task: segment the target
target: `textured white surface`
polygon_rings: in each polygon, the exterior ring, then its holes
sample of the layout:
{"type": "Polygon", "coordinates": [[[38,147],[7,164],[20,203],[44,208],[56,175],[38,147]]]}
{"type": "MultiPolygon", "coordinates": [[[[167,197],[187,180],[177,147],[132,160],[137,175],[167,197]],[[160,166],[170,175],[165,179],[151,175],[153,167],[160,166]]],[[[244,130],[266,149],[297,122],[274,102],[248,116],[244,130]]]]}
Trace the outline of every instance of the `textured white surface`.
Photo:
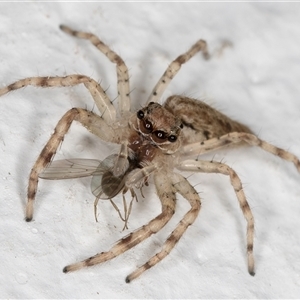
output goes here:
{"type": "MultiPolygon", "coordinates": [[[[33,222],[26,223],[24,219],[27,179],[31,167],[60,117],[69,109],[75,106],[93,109],[93,102],[83,86],[74,88],[40,89],[29,87],[1,97],[0,131],[1,189],[0,216],[1,298],[296,298],[300,298],[300,177],[293,165],[254,148],[242,148],[220,152],[214,156],[214,160],[223,160],[235,169],[241,177],[256,223],[255,245],[256,277],[251,277],[247,272],[245,253],[245,222],[228,179],[220,175],[195,174],[190,179],[200,193],[203,203],[200,215],[168,257],[129,285],[124,282],[125,277],[155,253],[188,208],[188,204],[180,197],[177,212],[165,229],[145,242],[110,262],[70,274],[61,273],[64,266],[108,249],[120,237],[147,222],[159,212],[160,205],[152,186],[145,190],[146,198],[140,198],[131,215],[129,231],[121,232],[122,224],[109,203],[101,202],[99,206],[99,224],[93,220],[93,197],[89,189],[89,179],[54,182],[40,181],[33,222]]],[[[138,108],[145,102],[152,88],[171,60],[186,50],[199,38],[206,39],[211,50],[216,49],[223,39],[230,40],[234,46],[224,52],[223,56],[204,63],[200,55],[184,66],[163,97],[177,93],[205,99],[215,107],[251,127],[263,139],[290,150],[300,157],[300,53],[300,8],[299,3],[99,3],[33,3],[0,3],[0,69],[1,87],[24,77],[82,73],[99,80],[113,100],[116,96],[116,83],[115,68],[107,59],[87,42],[66,35],[57,28],[62,23],[83,31],[94,32],[123,57],[130,69],[133,107],[138,108]]],[[[100,142],[78,125],[74,124],[56,158],[82,157],[103,159],[113,148],[100,142]]]]}

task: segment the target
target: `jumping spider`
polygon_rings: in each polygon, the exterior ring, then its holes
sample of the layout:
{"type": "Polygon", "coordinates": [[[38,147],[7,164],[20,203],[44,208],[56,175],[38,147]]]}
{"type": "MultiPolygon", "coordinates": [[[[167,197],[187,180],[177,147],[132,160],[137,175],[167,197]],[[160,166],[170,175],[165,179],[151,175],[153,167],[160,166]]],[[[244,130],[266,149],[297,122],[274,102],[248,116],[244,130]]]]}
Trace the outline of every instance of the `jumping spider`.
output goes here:
{"type": "Polygon", "coordinates": [[[135,198],[134,190],[148,184],[148,178],[152,176],[162,208],[161,213],[148,223],[121,239],[109,251],[99,253],[83,261],[65,267],[62,272],[70,272],[107,261],[125,252],[159,231],[168,223],[175,211],[176,193],[181,194],[192,206],[164,243],[161,250],[143,265],[126,277],[126,282],[132,281],[167,256],[187,229],[195,220],[201,208],[201,201],[197,192],[181,174],[174,172],[175,168],[179,170],[208,173],[221,173],[229,177],[247,224],[247,246],[248,272],[254,276],[253,240],[254,234],[254,219],[243,190],[241,181],[235,171],[227,165],[219,162],[188,159],[229,145],[243,142],[253,146],[257,146],[281,158],[294,163],[300,172],[300,161],[295,155],[259,139],[248,127],[229,118],[201,101],[177,95],[170,96],[162,106],[158,102],[167,87],[182,65],[192,58],[196,53],[201,51],[205,59],[209,58],[206,42],[200,39],[185,53],[177,57],[168,67],[154,88],[145,106],[136,112],[131,112],[129,78],[127,66],[119,56],[93,34],[77,31],[63,25],[59,28],[69,35],[88,40],[104,54],[116,66],[118,83],[118,114],[102,87],[93,79],[84,75],[75,74],[62,77],[32,77],[21,80],[0,89],[0,96],[17,89],[30,85],[38,87],[58,87],[85,84],[102,116],[81,108],[72,108],[60,119],[51,137],[40,154],[30,173],[28,189],[28,200],[26,208],[26,221],[31,221],[33,216],[33,206],[39,178],[52,179],[74,178],[92,175],[92,192],[98,199],[110,199],[120,193],[125,194],[129,189],[135,198]],[[103,141],[120,145],[120,150],[118,154],[111,155],[102,161],[73,159],[51,162],[59,146],[74,120],[80,123],[103,141]]]}

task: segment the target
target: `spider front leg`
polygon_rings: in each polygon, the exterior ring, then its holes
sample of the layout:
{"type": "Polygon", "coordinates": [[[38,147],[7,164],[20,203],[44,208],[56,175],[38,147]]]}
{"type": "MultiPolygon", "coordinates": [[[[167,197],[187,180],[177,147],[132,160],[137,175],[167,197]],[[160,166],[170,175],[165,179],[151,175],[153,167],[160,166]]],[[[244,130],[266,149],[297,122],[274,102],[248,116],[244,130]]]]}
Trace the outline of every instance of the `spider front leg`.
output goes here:
{"type": "Polygon", "coordinates": [[[210,57],[209,53],[207,49],[207,45],[206,41],[202,40],[200,40],[194,44],[188,51],[183,54],[179,56],[172,62],[171,63],[166,70],[153,89],[151,93],[147,102],[148,105],[151,102],[158,102],[161,98],[162,95],[166,89],[171,80],[173,79],[180,69],[182,65],[183,64],[190,60],[195,54],[201,51],[202,51],[203,56],[206,60],[210,58],[210,57]]]}
{"type": "Polygon", "coordinates": [[[45,88],[50,87],[66,87],[84,84],[89,91],[94,100],[96,105],[101,113],[102,113],[101,117],[107,121],[115,121],[116,117],[116,111],[110,100],[100,85],[96,81],[89,77],[82,75],[75,74],[62,77],[31,77],[20,80],[0,89],[0,96],[7,94],[8,92],[16,90],[28,86],[32,86],[45,88]]]}
{"type": "MultiPolygon", "coordinates": [[[[116,117],[116,113],[115,109],[106,95],[105,92],[97,82],[88,76],[75,74],[62,77],[30,77],[15,82],[3,88],[0,88],[0,96],[1,96],[11,91],[28,86],[47,87],[74,86],[83,83],[87,89],[88,89],[94,100],[96,105],[101,113],[103,118],[108,121],[114,121],[116,117]]],[[[77,37],[89,40],[95,46],[113,63],[117,64],[118,93],[120,97],[119,103],[119,107],[121,115],[130,111],[130,93],[128,69],[122,58],[113,51],[93,34],[73,30],[65,25],[61,25],[60,29],[69,34],[77,37]]]]}
{"type": "Polygon", "coordinates": [[[117,157],[113,170],[113,174],[117,177],[125,173],[129,165],[128,158],[129,155],[127,146],[128,142],[123,142],[121,145],[118,156],[117,157]]]}
{"type": "Polygon", "coordinates": [[[185,160],[177,165],[176,168],[185,171],[193,171],[207,173],[220,173],[226,175],[230,177],[231,184],[233,187],[239,203],[240,207],[247,222],[247,250],[248,266],[248,270],[249,274],[253,276],[255,275],[254,266],[253,248],[254,232],[254,219],[249,205],[246,199],[243,189],[242,184],[240,179],[234,170],[225,164],[217,162],[202,161],[196,160],[185,160]]]}
{"type": "Polygon", "coordinates": [[[64,25],[60,25],[60,29],[66,33],[75,37],[84,39],[88,40],[110,60],[111,62],[116,64],[117,75],[117,79],[118,95],[120,98],[119,103],[119,108],[121,115],[125,112],[129,112],[131,104],[130,99],[130,95],[129,78],[128,69],[125,63],[121,57],[101,41],[98,37],[93,34],[74,30],[64,25]]]}
{"type": "Polygon", "coordinates": [[[33,205],[37,190],[39,174],[49,163],[53,158],[60,144],[63,140],[65,135],[68,131],[71,125],[74,120],[79,122],[91,132],[101,138],[102,140],[110,142],[119,143],[120,136],[119,135],[121,131],[116,132],[112,127],[107,124],[104,119],[93,113],[84,109],[77,108],[73,108],[66,113],[60,120],[55,128],[54,132],[40,154],[30,173],[28,188],[28,200],[26,208],[26,221],[31,221],[33,216],[33,205]]]}

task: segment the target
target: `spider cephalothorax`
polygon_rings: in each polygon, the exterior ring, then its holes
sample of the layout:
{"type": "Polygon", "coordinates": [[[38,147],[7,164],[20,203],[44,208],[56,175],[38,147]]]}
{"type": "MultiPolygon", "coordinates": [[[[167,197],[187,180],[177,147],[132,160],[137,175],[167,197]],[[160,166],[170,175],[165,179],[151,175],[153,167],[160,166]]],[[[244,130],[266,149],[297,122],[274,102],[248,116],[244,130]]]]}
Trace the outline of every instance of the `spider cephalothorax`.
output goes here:
{"type": "Polygon", "coordinates": [[[182,126],[180,119],[172,114],[161,105],[154,102],[150,102],[147,106],[137,112],[135,121],[132,125],[135,130],[145,139],[149,141],[152,144],[159,148],[164,152],[169,154],[173,153],[177,151],[181,144],[180,133],[182,126]]]}

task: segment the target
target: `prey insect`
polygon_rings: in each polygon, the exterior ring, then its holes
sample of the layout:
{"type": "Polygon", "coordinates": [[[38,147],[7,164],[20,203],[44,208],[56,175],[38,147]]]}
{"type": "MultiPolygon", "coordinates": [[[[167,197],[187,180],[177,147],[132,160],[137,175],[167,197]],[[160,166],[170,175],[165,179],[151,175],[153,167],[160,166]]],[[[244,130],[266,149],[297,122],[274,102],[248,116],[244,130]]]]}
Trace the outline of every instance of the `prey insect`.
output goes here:
{"type": "Polygon", "coordinates": [[[91,185],[91,190],[94,196],[96,196],[94,207],[94,214],[96,222],[97,220],[97,206],[100,199],[105,200],[109,200],[118,213],[121,219],[125,223],[123,230],[128,229],[127,224],[131,209],[133,200],[137,198],[134,189],[130,188],[132,198],[128,209],[124,194],[129,190],[125,185],[127,175],[136,167],[133,161],[128,161],[127,169],[122,171],[122,173],[115,176],[114,173],[115,164],[119,156],[113,153],[102,161],[91,159],[72,159],[56,160],[52,162],[39,174],[39,178],[51,180],[71,179],[92,176],[91,185]],[[111,200],[120,193],[122,193],[124,210],[124,218],[122,215],[116,204],[111,200]]]}
{"type": "MultiPolygon", "coordinates": [[[[187,51],[175,59],[167,68],[153,89],[143,108],[137,111],[132,111],[131,107],[128,69],[122,58],[113,51],[93,34],[77,31],[62,25],[61,30],[72,36],[87,40],[100,50],[110,61],[116,65],[118,97],[118,113],[99,83],[87,76],[75,74],[59,77],[35,77],[25,78],[0,89],[0,96],[25,86],[48,87],[67,87],[83,84],[94,100],[100,114],[80,108],[73,108],[65,113],[56,126],[54,132],[40,154],[30,173],[28,188],[28,199],[26,209],[26,221],[31,221],[33,217],[33,207],[39,178],[53,179],[74,178],[85,176],[92,176],[92,190],[97,202],[100,198],[109,199],[120,193],[124,195],[128,190],[135,197],[135,190],[147,185],[150,177],[154,183],[161,206],[161,212],[146,224],[121,239],[106,252],[101,252],[80,262],[66,266],[62,271],[67,273],[110,260],[134,247],[162,229],[172,217],[176,208],[176,195],[179,194],[188,201],[191,207],[186,213],[164,243],[160,251],[126,277],[126,282],[130,282],[158,263],[168,255],[190,225],[194,223],[201,209],[201,200],[196,190],[178,171],[187,171],[207,173],[217,173],[226,175],[229,179],[246,222],[247,243],[246,247],[248,271],[251,275],[255,274],[253,248],[254,234],[254,218],[244,192],[240,178],[232,168],[221,162],[199,160],[200,155],[231,145],[242,143],[258,147],[295,165],[300,172],[300,161],[295,155],[258,138],[248,127],[230,118],[201,101],[178,95],[169,96],[162,106],[159,102],[167,86],[178,72],[183,64],[187,62],[200,51],[206,60],[210,57],[205,40],[199,40],[187,51]],[[96,160],[85,161],[73,159],[57,162],[53,161],[54,156],[74,120],[79,122],[90,132],[106,142],[120,145],[119,153],[108,157],[101,162],[96,160]]],[[[126,226],[128,218],[128,212],[124,218],[126,226]]]]}

